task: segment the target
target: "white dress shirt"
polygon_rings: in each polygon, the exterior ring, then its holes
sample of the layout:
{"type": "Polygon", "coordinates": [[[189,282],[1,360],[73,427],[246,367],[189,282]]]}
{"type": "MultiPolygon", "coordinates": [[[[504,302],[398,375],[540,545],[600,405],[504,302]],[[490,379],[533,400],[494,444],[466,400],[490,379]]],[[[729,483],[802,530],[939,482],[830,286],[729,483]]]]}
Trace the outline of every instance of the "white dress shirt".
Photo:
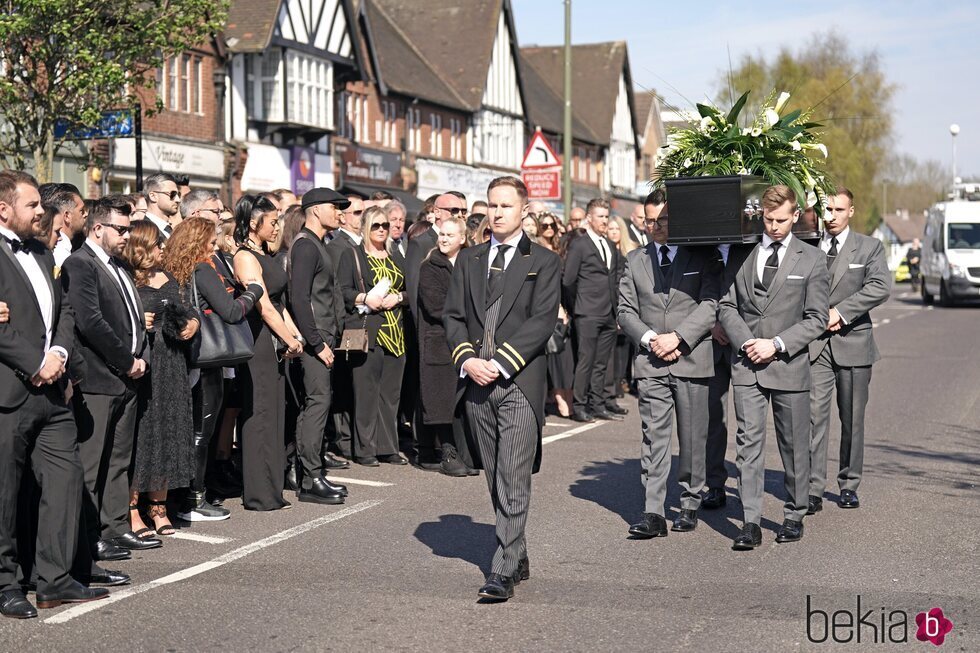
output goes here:
{"type": "Polygon", "coordinates": [[[607,269],[611,268],[612,261],[611,260],[611,252],[608,246],[608,244],[605,238],[600,236],[594,232],[591,228],[587,228],[587,233],[592,241],[602,254],[607,269]]]}
{"type": "Polygon", "coordinates": [[[820,248],[825,254],[830,251],[832,239],[836,238],[838,245],[837,244],[838,254],[842,251],[843,246],[849,234],[849,226],[836,236],[833,236],[826,232],[820,242],[820,248]]]}
{"type": "Polygon", "coordinates": [[[338,230],[345,233],[349,237],[353,240],[356,245],[361,245],[362,241],[362,236],[349,230],[342,227],[338,230]]]}
{"type": "MultiPolygon", "coordinates": [[[[775,241],[767,234],[763,234],[763,238],[759,246],[759,251],[756,262],[757,276],[760,283],[763,279],[764,269],[767,261],[772,252],[772,245],[775,241]]],[[[781,246],[778,250],[777,256],[780,266],[785,257],[788,248],[793,238],[793,234],[789,233],[781,242],[781,246]]]]}
{"type": "Polygon", "coordinates": [[[60,232],[58,240],[53,250],[54,257],[56,266],[61,267],[66,259],[69,257],[72,252],[72,244],[71,242],[64,232],[60,232]]]}
{"type": "MultiPolygon", "coordinates": [[[[132,307],[138,307],[139,303],[136,299],[136,291],[131,281],[126,273],[112,274],[118,268],[113,266],[109,256],[100,246],[89,239],[86,239],[85,243],[110,270],[110,276],[112,276],[123,292],[127,294],[129,299],[132,303],[132,307]]],[[[130,314],[132,336],[131,353],[135,354],[138,346],[138,333],[141,325],[136,322],[134,316],[130,314]]],[[[127,313],[130,313],[129,308],[127,305],[127,313]]]]}
{"type": "MultiPolygon", "coordinates": [[[[650,328],[648,331],[644,333],[641,339],[641,345],[649,350],[649,340],[658,335],[656,331],[650,328]]],[[[672,263],[676,255],[678,249],[676,245],[667,245],[668,249],[667,254],[669,261],[672,263]]],[[[653,242],[656,254],[656,259],[652,264],[659,266],[661,261],[661,255],[660,248],[662,244],[660,243],[653,242]]]]}
{"type": "Polygon", "coordinates": [[[164,239],[169,239],[172,228],[168,221],[151,213],[147,212],[144,218],[158,227],[164,239]]]}
{"type": "MultiPolygon", "coordinates": [[[[45,274],[36,258],[29,252],[20,249],[14,256],[17,262],[28,277],[39,306],[46,331],[45,338],[45,355],[49,351],[53,351],[62,355],[63,360],[67,361],[67,351],[59,346],[51,347],[53,335],[54,311],[54,300],[50,286],[45,278],[45,274]]],[[[20,237],[5,227],[0,227],[0,236],[13,241],[21,241],[20,237]]],[[[37,369],[38,373],[44,366],[44,357],[37,369]]]]}

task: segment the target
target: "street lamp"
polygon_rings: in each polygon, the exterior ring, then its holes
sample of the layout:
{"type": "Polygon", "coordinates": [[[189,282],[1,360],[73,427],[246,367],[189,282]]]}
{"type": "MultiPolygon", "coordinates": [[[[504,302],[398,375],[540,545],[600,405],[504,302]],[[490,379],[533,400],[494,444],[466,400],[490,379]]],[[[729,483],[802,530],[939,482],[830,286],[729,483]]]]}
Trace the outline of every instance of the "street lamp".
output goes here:
{"type": "Polygon", "coordinates": [[[954,123],[950,125],[949,130],[951,135],[952,147],[952,167],[954,186],[955,187],[957,173],[956,156],[956,136],[960,133],[960,128],[958,124],[954,123]]]}

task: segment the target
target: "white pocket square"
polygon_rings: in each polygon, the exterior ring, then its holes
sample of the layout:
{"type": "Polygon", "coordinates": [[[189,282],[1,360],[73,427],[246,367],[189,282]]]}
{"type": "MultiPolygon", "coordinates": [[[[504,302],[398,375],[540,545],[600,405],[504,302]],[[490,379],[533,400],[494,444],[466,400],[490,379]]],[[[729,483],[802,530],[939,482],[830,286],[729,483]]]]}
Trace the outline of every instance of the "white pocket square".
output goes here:
{"type": "Polygon", "coordinates": [[[850,269],[862,268],[866,266],[864,264],[854,263],[850,263],[848,266],[849,270],[850,269]]]}
{"type": "Polygon", "coordinates": [[[699,271],[695,271],[691,272],[687,272],[683,273],[683,276],[688,276],[695,275],[699,274],[699,271]]]}
{"type": "Polygon", "coordinates": [[[804,279],[804,277],[800,275],[788,275],[787,278],[789,280],[800,280],[804,279]]]}

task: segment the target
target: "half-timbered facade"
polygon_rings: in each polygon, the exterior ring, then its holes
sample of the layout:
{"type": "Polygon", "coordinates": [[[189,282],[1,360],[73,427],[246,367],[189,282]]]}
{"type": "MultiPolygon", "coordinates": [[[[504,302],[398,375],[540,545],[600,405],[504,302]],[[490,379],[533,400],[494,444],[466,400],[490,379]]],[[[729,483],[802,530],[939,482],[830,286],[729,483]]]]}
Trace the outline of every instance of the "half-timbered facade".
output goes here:
{"type": "Polygon", "coordinates": [[[520,167],[523,154],[526,123],[522,87],[518,71],[517,49],[508,6],[502,8],[497,21],[486,80],[479,110],[473,117],[473,151],[472,164],[515,170],[520,167]]]}

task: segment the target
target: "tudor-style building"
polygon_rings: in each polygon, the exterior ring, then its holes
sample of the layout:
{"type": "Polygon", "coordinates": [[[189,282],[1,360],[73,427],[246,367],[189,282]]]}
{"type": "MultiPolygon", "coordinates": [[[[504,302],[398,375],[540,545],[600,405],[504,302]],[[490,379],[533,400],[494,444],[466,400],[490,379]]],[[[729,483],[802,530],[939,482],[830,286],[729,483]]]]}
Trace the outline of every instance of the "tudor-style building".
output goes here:
{"type": "Polygon", "coordinates": [[[289,188],[299,194],[317,185],[334,186],[334,166],[329,135],[342,127],[347,108],[338,109],[337,89],[342,89],[347,82],[360,77],[360,53],[353,10],[349,0],[235,0],[230,9],[225,38],[230,54],[228,70],[228,98],[225,104],[225,121],[227,140],[241,149],[244,165],[238,165],[239,187],[244,192],[289,188]]]}

